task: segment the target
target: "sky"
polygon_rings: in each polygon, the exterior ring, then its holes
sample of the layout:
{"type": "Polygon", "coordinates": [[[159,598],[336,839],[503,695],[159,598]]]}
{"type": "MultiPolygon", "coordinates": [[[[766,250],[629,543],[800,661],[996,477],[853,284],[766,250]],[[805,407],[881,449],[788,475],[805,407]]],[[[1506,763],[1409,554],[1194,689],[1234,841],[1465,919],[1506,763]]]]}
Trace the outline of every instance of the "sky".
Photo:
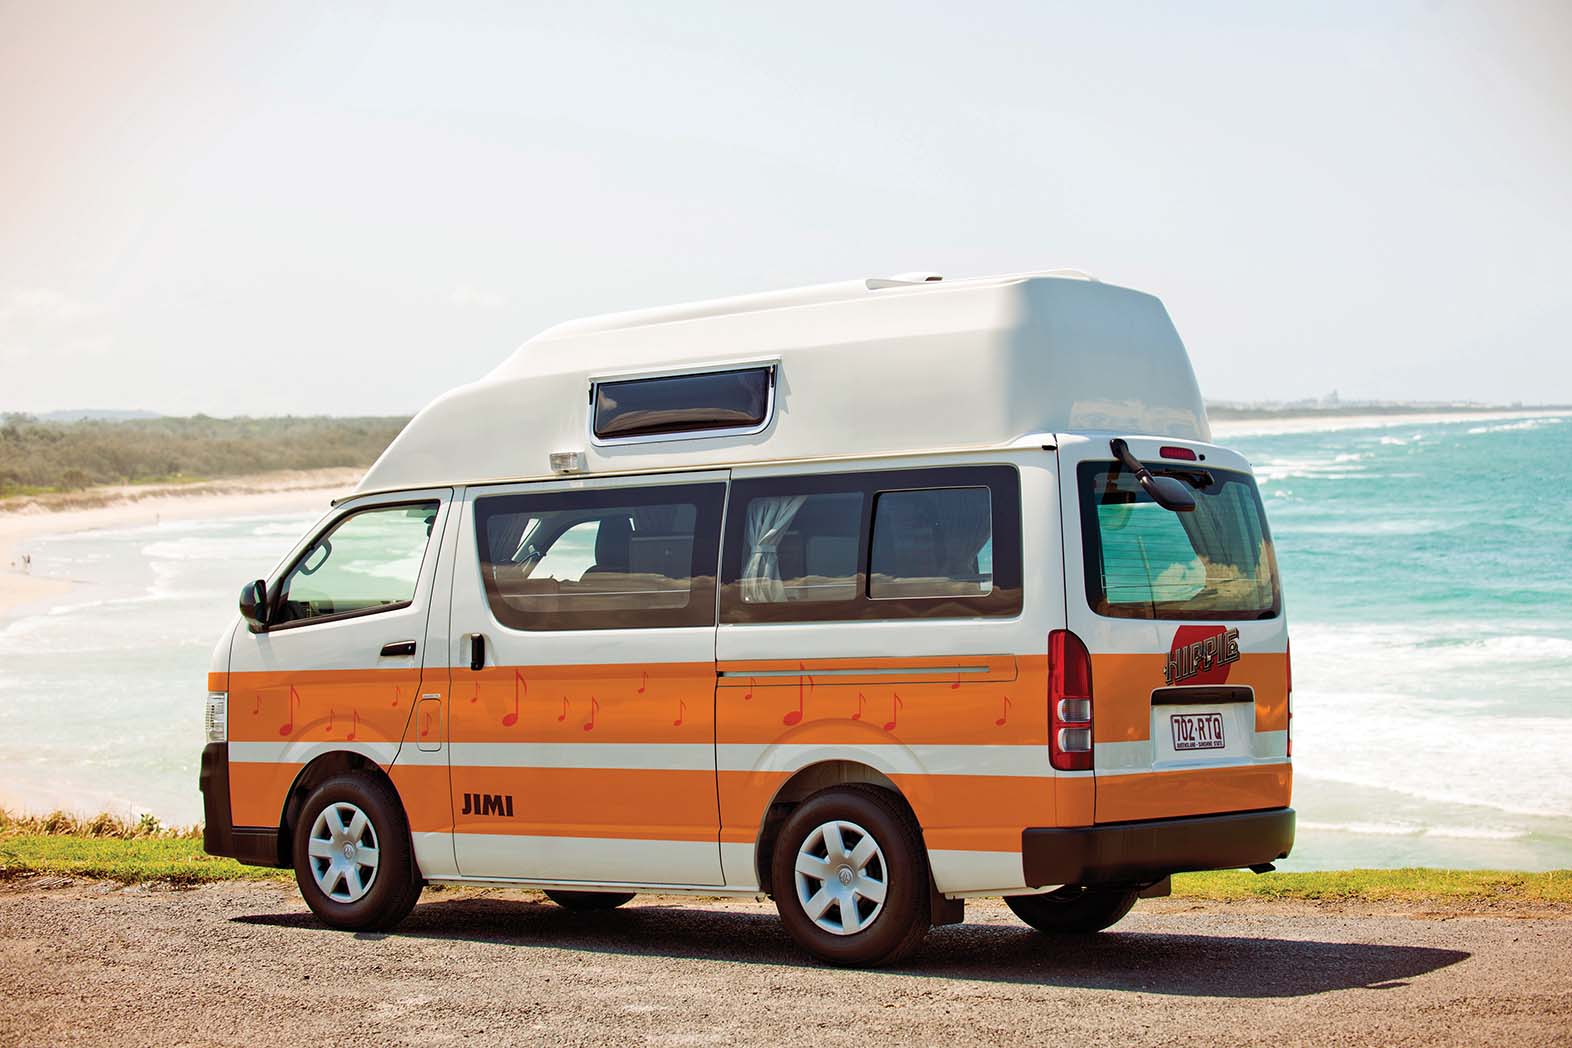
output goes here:
{"type": "Polygon", "coordinates": [[[143,409],[172,414],[403,414],[486,372],[535,332],[572,317],[767,289],[920,270],[960,277],[1069,266],[1161,296],[1176,322],[1210,400],[1290,400],[1338,392],[1344,398],[1572,403],[1572,5],[1562,2],[1207,3],[511,4],[115,4],[0,0],[0,410],[143,409]]]}

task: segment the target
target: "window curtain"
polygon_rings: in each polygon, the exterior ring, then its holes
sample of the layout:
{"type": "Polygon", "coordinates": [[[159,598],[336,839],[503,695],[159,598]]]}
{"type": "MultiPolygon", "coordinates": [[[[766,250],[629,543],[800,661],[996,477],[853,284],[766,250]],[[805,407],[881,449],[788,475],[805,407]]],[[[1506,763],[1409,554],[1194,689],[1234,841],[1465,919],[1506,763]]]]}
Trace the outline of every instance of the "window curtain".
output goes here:
{"type": "Polygon", "coordinates": [[[785,589],[779,569],[778,548],[791,523],[807,500],[805,495],[762,497],[751,500],[748,508],[744,538],[751,552],[741,576],[742,599],[746,603],[779,603],[785,601],[785,589]]]}

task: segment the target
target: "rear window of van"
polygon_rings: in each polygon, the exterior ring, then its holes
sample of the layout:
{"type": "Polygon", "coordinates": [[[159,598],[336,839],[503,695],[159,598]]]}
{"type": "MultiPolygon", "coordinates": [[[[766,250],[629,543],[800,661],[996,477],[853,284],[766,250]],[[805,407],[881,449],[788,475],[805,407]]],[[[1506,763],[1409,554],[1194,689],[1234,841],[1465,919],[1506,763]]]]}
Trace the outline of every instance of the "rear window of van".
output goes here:
{"type": "Polygon", "coordinates": [[[1182,480],[1196,497],[1196,511],[1176,514],[1157,505],[1140,488],[1134,476],[1114,462],[1088,462],[1079,467],[1086,596],[1093,611],[1104,616],[1152,619],[1258,619],[1275,617],[1280,611],[1280,589],[1271,539],[1256,485],[1248,474],[1211,468],[1153,470],[1182,480]]]}

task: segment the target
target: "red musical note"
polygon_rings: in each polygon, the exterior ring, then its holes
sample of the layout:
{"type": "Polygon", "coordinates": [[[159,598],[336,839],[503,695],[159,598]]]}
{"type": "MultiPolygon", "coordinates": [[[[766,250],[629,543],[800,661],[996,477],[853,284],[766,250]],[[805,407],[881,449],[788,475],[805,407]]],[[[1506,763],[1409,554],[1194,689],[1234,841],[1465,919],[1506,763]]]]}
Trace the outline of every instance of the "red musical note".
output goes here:
{"type": "Polygon", "coordinates": [[[430,725],[432,714],[427,712],[424,717],[422,727],[420,733],[420,737],[424,738],[430,735],[430,725]]]}
{"type": "Polygon", "coordinates": [[[960,684],[961,671],[957,670],[956,675],[956,679],[950,686],[951,690],[959,689],[960,684]]]}
{"type": "Polygon", "coordinates": [[[641,694],[645,693],[647,687],[648,675],[647,671],[642,672],[642,679],[641,686],[637,689],[637,693],[641,694]]]}
{"type": "Polygon", "coordinates": [[[474,693],[469,701],[473,704],[478,702],[480,695],[479,683],[476,680],[474,687],[474,693]]]}
{"type": "Polygon", "coordinates": [[[336,711],[330,708],[330,719],[325,731],[326,734],[331,735],[334,729],[334,725],[336,718],[336,711]]]}
{"type": "Polygon", "coordinates": [[[904,705],[903,701],[898,694],[892,692],[892,719],[883,726],[883,730],[887,732],[893,731],[897,725],[898,716],[898,712],[904,705]]]}
{"type": "Polygon", "coordinates": [[[255,696],[255,702],[253,710],[253,715],[259,715],[261,706],[260,697],[260,691],[255,696]]]}
{"type": "Polygon", "coordinates": [[[582,730],[587,732],[593,730],[596,725],[596,716],[599,707],[598,700],[592,696],[591,703],[591,715],[589,720],[582,726],[582,730]]]}
{"type": "Polygon", "coordinates": [[[749,689],[743,696],[744,701],[752,700],[753,695],[753,690],[755,686],[755,679],[751,677],[749,679],[749,689]]]}
{"type": "Polygon", "coordinates": [[[289,687],[288,702],[289,720],[279,727],[278,734],[286,737],[292,734],[294,730],[294,718],[296,710],[300,702],[300,697],[294,686],[289,687]]]}
{"type": "Polygon", "coordinates": [[[401,693],[400,688],[396,686],[395,689],[395,696],[390,705],[392,707],[396,707],[400,704],[401,698],[401,693]]]}
{"type": "Polygon", "coordinates": [[[852,715],[851,719],[855,721],[860,721],[863,716],[863,712],[866,701],[865,696],[860,691],[857,696],[858,704],[857,712],[852,715]]]}
{"type": "Polygon", "coordinates": [[[501,723],[504,727],[512,727],[518,722],[520,705],[520,687],[526,697],[528,691],[527,682],[519,670],[515,670],[515,706],[513,711],[503,716],[501,723]]]}
{"type": "Polygon", "coordinates": [[[800,674],[799,679],[799,706],[797,710],[789,712],[783,717],[783,725],[792,726],[801,722],[804,716],[805,707],[804,684],[810,691],[813,686],[813,678],[805,674],[805,665],[800,662],[799,667],[800,674]]]}
{"type": "Polygon", "coordinates": [[[353,720],[352,730],[346,736],[346,741],[355,741],[358,733],[358,708],[352,709],[353,720]]]}
{"type": "Polygon", "coordinates": [[[680,727],[684,722],[686,707],[685,701],[679,700],[679,711],[677,719],[673,723],[673,727],[680,727]]]}
{"type": "Polygon", "coordinates": [[[1008,711],[1012,703],[1008,696],[1004,696],[1003,701],[1002,716],[995,721],[995,726],[1004,726],[1007,721],[1008,711]]]}
{"type": "Polygon", "coordinates": [[[557,719],[560,722],[565,722],[569,708],[569,700],[565,695],[562,700],[562,710],[557,719]]]}

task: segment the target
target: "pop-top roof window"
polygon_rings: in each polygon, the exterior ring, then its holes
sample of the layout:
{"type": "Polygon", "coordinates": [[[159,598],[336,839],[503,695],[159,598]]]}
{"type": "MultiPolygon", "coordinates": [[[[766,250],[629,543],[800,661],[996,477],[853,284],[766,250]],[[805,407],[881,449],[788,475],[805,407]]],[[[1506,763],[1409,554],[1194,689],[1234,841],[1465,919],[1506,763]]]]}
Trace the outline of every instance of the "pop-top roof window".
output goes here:
{"type": "Polygon", "coordinates": [[[598,440],[609,441],[756,431],[764,427],[770,414],[773,367],[764,367],[617,381],[597,381],[593,387],[593,434],[598,440]]]}

